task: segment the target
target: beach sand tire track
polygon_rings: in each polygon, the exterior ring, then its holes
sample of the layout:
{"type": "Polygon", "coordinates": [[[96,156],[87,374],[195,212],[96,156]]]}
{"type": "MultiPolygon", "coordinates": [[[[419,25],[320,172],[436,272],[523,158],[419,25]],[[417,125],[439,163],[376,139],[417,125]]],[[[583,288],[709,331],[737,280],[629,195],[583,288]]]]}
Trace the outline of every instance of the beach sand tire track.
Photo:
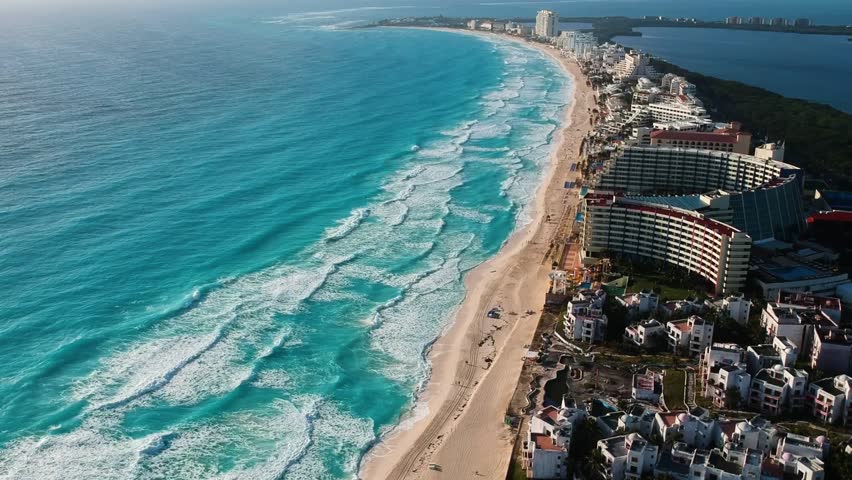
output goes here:
{"type": "MultiPolygon", "coordinates": [[[[403,480],[415,472],[418,462],[430,454],[427,449],[437,441],[438,437],[451,420],[454,414],[460,410],[476,377],[480,350],[480,344],[478,339],[471,338],[467,354],[467,359],[464,368],[460,369],[453,387],[454,391],[453,395],[443,403],[439,411],[412,447],[408,450],[403,458],[392,471],[388,479],[403,480]]],[[[487,315],[497,291],[496,289],[489,289],[492,293],[482,301],[477,311],[479,332],[480,335],[484,334],[482,324],[487,315]]],[[[504,269],[500,277],[492,281],[498,284],[503,283],[510,272],[518,266],[517,262],[504,269]]]]}

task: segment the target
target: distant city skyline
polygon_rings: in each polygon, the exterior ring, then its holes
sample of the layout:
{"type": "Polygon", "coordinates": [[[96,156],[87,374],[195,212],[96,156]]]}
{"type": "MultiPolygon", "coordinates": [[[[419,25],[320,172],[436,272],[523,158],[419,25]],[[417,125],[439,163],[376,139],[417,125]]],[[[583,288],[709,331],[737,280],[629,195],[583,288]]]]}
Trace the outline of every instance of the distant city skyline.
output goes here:
{"type": "Polygon", "coordinates": [[[158,1],[124,0],[89,0],[83,4],[74,0],[8,0],[0,4],[0,11],[10,9],[23,11],[72,8],[76,13],[102,9],[108,10],[131,8],[141,10],[167,9],[224,8],[239,4],[247,14],[255,10],[270,13],[315,12],[329,10],[343,10],[354,13],[363,12],[365,17],[376,19],[387,17],[390,11],[408,11],[413,17],[433,14],[470,16],[489,16],[502,17],[525,16],[532,18],[538,10],[549,9],[563,17],[621,15],[636,17],[659,15],[670,17],[692,17],[705,20],[723,20],[729,16],[774,18],[781,17],[791,20],[802,17],[810,18],[814,23],[832,25],[852,24],[852,2],[825,0],[805,3],[797,0],[777,1],[760,0],[745,2],[734,1],[704,2],[693,0],[675,3],[662,0],[618,1],[593,0],[572,2],[558,1],[492,1],[470,0],[374,0],[355,3],[347,0],[333,0],[317,1],[299,0],[283,2],[279,0],[162,0],[158,1]]]}

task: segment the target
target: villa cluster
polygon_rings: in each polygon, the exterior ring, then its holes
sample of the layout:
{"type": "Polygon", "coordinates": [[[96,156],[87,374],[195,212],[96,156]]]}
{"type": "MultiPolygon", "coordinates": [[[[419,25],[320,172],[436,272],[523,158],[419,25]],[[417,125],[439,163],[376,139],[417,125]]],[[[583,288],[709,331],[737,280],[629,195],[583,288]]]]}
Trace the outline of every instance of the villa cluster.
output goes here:
{"type": "MultiPolygon", "coordinates": [[[[736,344],[713,343],[714,323],[705,320],[700,316],[716,309],[715,315],[727,316],[743,326],[748,323],[752,303],[742,295],[731,295],[715,302],[691,298],[661,305],[657,295],[649,290],[615,298],[619,303],[627,308],[629,318],[645,318],[625,327],[624,341],[646,351],[658,351],[662,349],[692,357],[699,357],[700,393],[718,408],[746,408],[764,415],[806,414],[823,423],[847,424],[848,412],[852,410],[852,385],[847,375],[852,375],[852,330],[840,327],[842,305],[839,299],[802,294],[782,293],[760,311],[760,323],[766,339],[765,343],[743,346],[736,344]],[[807,372],[795,367],[801,364],[825,375],[836,375],[811,382],[807,372]],[[681,319],[664,321],[673,316],[681,319]]],[[[634,399],[644,399],[653,388],[637,388],[637,381],[634,377],[634,399]]]]}
{"type": "Polygon", "coordinates": [[[803,480],[821,480],[825,478],[824,461],[830,450],[830,443],[823,435],[813,438],[788,432],[760,415],[749,419],[713,418],[707,410],[698,408],[687,411],[662,411],[650,406],[636,403],[626,411],[613,411],[594,417],[570,398],[563,398],[560,407],[551,406],[538,411],[531,419],[529,431],[523,445],[523,464],[529,478],[544,479],[568,478],[568,459],[572,451],[572,435],[582,427],[594,429],[603,438],[596,443],[593,470],[597,477],[615,480],[636,480],[649,477],[660,478],[712,480],[749,480],[795,478],[803,480]]]}

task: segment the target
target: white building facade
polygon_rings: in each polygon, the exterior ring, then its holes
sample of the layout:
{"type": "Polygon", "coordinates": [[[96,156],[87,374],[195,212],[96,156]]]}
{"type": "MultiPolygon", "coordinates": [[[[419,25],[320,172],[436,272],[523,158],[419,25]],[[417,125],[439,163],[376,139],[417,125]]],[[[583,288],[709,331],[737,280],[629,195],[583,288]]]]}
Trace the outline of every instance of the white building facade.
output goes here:
{"type": "Polygon", "coordinates": [[[542,10],[537,13],[536,19],[535,32],[536,37],[551,39],[556,38],[558,31],[558,14],[549,10],[542,10]]]}

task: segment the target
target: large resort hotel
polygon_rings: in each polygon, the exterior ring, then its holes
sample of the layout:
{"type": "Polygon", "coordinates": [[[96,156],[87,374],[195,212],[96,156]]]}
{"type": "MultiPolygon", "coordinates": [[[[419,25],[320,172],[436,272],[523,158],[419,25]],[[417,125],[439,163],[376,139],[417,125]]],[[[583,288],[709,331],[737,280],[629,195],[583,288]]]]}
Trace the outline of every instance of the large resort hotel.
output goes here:
{"type": "Polygon", "coordinates": [[[590,178],[591,189],[582,199],[581,254],[584,264],[593,264],[612,253],[656,259],[680,266],[707,279],[717,294],[741,291],[745,285],[752,241],[770,238],[789,239],[805,229],[801,200],[802,172],[796,167],[774,159],[727,152],[664,147],[624,146],[613,154],[590,178]]]}

